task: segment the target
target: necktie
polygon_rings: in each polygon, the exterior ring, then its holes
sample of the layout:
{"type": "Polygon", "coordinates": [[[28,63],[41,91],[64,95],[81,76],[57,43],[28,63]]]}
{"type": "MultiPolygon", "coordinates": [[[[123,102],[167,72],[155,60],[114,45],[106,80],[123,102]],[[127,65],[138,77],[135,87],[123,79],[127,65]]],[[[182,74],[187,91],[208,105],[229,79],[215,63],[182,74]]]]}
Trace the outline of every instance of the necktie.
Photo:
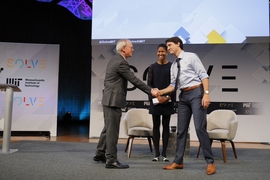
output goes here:
{"type": "Polygon", "coordinates": [[[175,92],[177,90],[178,82],[179,82],[180,68],[180,62],[178,62],[182,59],[181,58],[177,58],[176,61],[178,70],[177,73],[176,81],[175,86],[175,92]]]}

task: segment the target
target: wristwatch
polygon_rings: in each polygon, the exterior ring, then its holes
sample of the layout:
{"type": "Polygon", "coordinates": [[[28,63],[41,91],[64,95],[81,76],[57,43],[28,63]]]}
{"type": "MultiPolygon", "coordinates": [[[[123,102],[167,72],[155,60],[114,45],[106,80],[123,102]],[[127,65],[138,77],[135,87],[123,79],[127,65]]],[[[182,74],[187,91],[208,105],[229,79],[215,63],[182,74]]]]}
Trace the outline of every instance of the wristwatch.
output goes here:
{"type": "Polygon", "coordinates": [[[207,94],[208,96],[209,92],[208,90],[207,90],[205,90],[205,94],[207,94]]]}

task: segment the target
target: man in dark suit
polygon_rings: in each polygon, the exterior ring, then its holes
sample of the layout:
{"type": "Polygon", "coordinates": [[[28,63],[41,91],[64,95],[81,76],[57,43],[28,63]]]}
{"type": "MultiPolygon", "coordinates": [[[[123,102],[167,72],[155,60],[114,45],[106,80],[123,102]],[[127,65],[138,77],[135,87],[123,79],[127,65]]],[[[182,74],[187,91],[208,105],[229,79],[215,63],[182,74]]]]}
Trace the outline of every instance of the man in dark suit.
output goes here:
{"type": "Polygon", "coordinates": [[[119,130],[121,117],[122,113],[121,108],[126,107],[126,98],[128,81],[144,92],[156,96],[158,92],[158,89],[154,88],[153,89],[147,85],[135,76],[131,71],[128,63],[127,58],[131,57],[134,51],[132,43],[126,39],[122,39],[117,42],[116,47],[117,53],[110,61],[107,66],[105,79],[104,82],[104,88],[102,101],[104,117],[104,127],[101,133],[99,141],[97,147],[96,153],[93,159],[100,162],[106,163],[105,168],[128,168],[128,165],[122,164],[118,161],[117,156],[117,145],[119,134],[119,130]]]}

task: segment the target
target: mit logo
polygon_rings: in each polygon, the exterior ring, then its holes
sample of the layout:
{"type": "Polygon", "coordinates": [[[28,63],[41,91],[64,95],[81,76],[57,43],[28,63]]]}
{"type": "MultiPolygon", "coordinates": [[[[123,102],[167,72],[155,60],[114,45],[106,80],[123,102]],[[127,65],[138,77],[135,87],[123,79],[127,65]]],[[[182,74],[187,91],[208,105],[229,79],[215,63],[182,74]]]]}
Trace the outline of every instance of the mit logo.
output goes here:
{"type": "Polygon", "coordinates": [[[6,78],[6,84],[10,84],[18,86],[20,86],[20,81],[22,81],[22,78],[6,78]]]}

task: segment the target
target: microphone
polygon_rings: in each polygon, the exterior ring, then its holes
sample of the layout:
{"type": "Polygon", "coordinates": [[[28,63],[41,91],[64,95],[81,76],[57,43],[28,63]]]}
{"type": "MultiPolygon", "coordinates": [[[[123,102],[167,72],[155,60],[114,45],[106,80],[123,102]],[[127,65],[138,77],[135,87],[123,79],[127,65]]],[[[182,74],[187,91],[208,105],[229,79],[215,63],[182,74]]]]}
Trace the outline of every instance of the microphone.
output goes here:
{"type": "Polygon", "coordinates": [[[0,69],[0,74],[4,69],[2,66],[0,69]]]}

